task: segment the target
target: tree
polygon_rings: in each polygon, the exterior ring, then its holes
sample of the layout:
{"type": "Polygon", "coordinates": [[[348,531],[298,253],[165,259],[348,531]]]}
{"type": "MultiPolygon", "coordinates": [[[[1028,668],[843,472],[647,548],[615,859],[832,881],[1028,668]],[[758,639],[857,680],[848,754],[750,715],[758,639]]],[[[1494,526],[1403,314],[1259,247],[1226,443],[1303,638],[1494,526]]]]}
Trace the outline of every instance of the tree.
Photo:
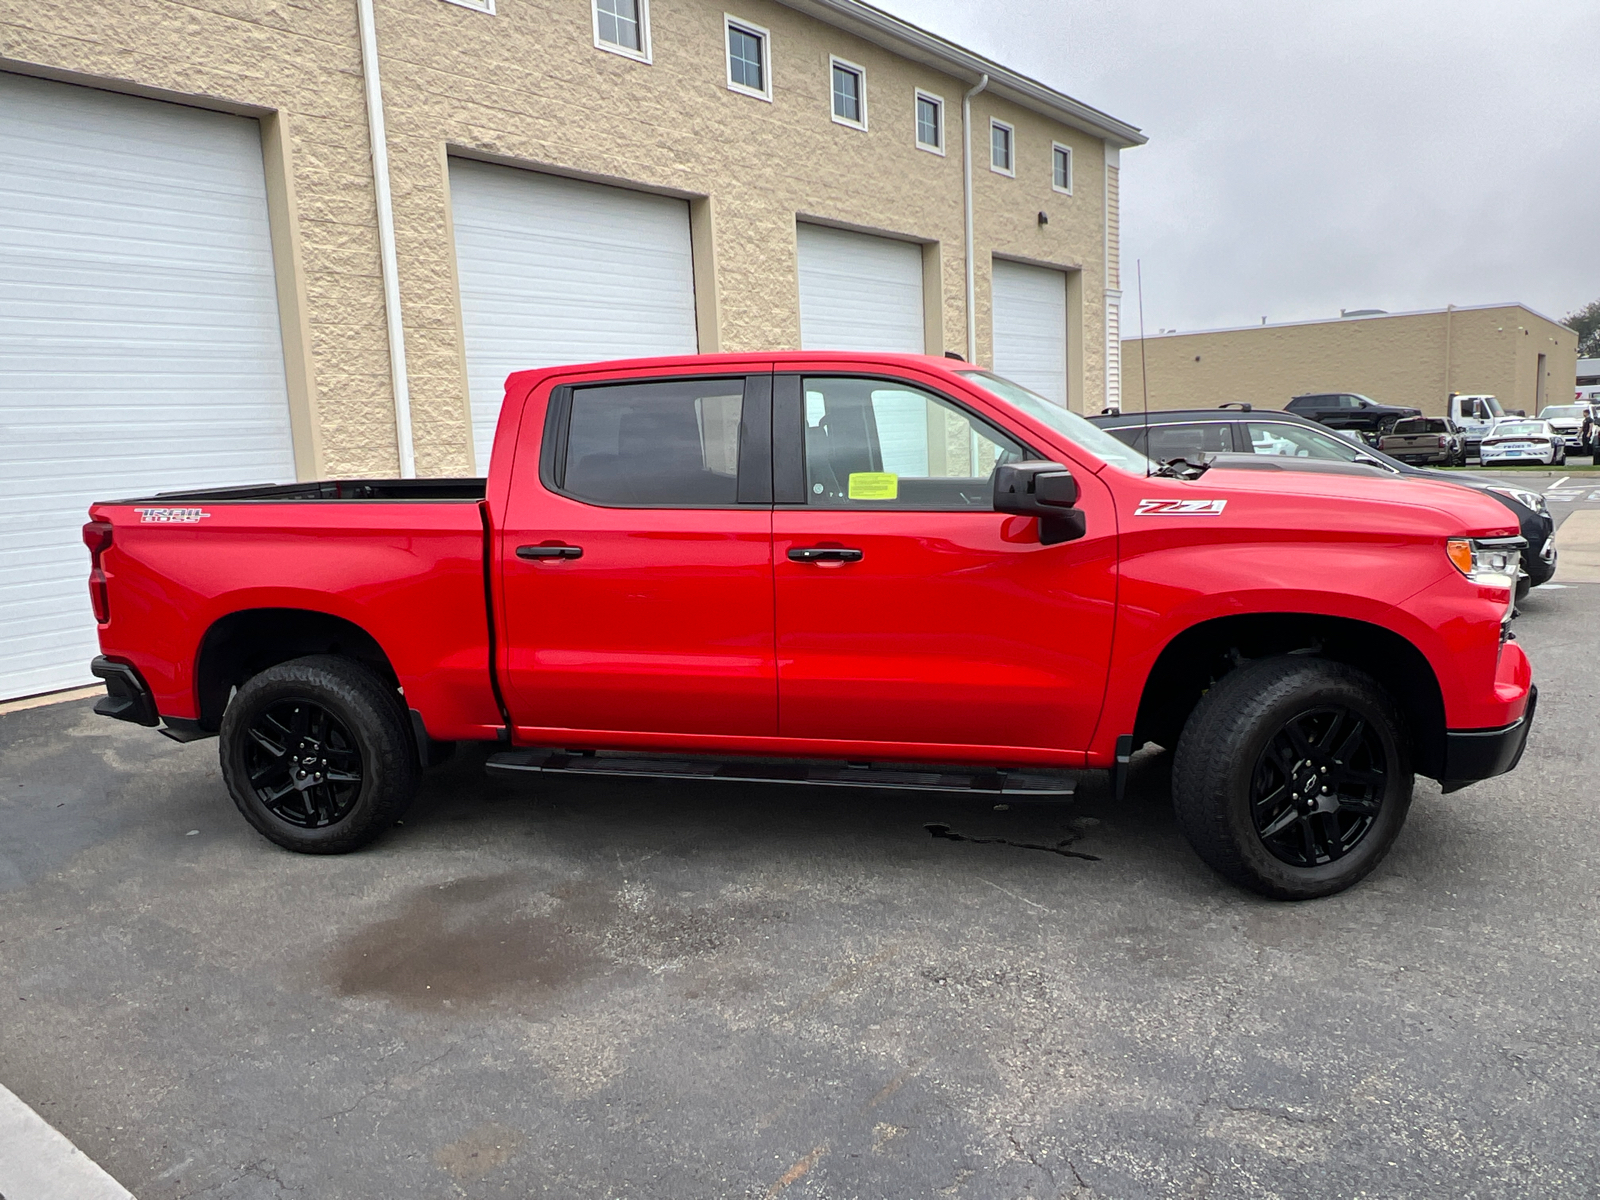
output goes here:
{"type": "Polygon", "coordinates": [[[1600,357],[1600,300],[1597,300],[1564,318],[1562,323],[1579,334],[1578,355],[1583,358],[1591,358],[1600,357]]]}

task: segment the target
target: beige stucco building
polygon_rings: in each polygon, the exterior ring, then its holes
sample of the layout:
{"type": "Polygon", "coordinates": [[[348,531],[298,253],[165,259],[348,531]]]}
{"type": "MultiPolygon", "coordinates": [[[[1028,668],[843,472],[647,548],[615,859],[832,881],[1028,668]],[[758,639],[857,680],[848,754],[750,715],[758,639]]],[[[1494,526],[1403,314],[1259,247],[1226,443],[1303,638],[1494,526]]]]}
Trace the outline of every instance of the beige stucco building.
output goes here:
{"type": "Polygon", "coordinates": [[[1430,415],[1443,415],[1449,394],[1495,394],[1506,409],[1534,413],[1547,403],[1570,402],[1575,377],[1577,333],[1519,304],[1456,307],[1396,314],[1354,315],[1342,318],[1146,336],[1123,341],[1124,408],[1142,405],[1147,381],[1151,408],[1213,407],[1228,402],[1244,402],[1279,409],[1293,396],[1313,392],[1358,392],[1386,404],[1413,406],[1430,415]]]}
{"type": "Polygon", "coordinates": [[[0,0],[0,428],[0,699],[79,683],[94,649],[77,528],[91,500],[258,480],[483,473],[505,374],[516,368],[640,355],[803,348],[963,353],[1084,412],[1116,399],[1118,153],[1145,140],[1135,127],[855,0],[118,0],[66,5],[0,0]]]}
{"type": "MultiPolygon", "coordinates": [[[[411,424],[418,474],[471,472],[466,351],[452,228],[450,160],[477,159],[685,199],[693,234],[694,322],[700,351],[794,348],[802,344],[796,273],[796,222],[844,225],[923,246],[927,351],[965,350],[961,96],[987,73],[991,84],[973,102],[977,350],[981,362],[992,358],[990,272],[996,256],[1055,267],[1069,275],[1070,402],[1097,409],[1105,394],[1106,303],[1116,303],[1116,151],[1144,140],[1127,125],[864,6],[852,2],[655,0],[648,5],[647,44],[637,56],[606,51],[596,30],[610,0],[499,0],[497,12],[442,0],[378,0],[375,13],[411,424]],[[724,13],[768,37],[766,98],[729,87],[724,13]],[[857,128],[834,120],[830,108],[830,58],[860,66],[867,119],[857,128]],[[916,91],[943,99],[942,153],[919,149],[914,131],[916,91]],[[989,170],[991,118],[1014,127],[1014,175],[989,170]],[[1051,152],[1057,142],[1072,148],[1071,195],[1053,186],[1051,152]]],[[[286,6],[258,0],[35,6],[6,1],[0,68],[247,115],[260,122],[296,460],[300,475],[392,474],[400,469],[357,0],[286,6]]]]}

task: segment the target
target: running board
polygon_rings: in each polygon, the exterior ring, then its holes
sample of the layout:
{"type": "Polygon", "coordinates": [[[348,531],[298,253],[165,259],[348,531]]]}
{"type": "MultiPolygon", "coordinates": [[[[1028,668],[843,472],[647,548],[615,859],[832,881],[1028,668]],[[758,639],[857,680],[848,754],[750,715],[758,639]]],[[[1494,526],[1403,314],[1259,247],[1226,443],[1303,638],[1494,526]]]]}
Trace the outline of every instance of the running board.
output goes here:
{"type": "Polygon", "coordinates": [[[1076,780],[1049,770],[1026,771],[955,767],[921,768],[870,764],[843,766],[792,760],[732,760],[709,758],[673,758],[615,752],[581,753],[544,749],[497,752],[485,761],[488,774],[506,777],[536,774],[674,779],[895,789],[1056,800],[1073,797],[1076,780]]]}

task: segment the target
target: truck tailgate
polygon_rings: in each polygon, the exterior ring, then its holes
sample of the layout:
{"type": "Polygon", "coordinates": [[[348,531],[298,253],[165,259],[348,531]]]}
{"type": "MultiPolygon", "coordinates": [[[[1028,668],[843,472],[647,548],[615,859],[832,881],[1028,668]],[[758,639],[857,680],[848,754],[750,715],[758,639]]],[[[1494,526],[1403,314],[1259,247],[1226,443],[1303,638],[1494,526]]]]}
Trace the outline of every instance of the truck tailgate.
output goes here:
{"type": "Polygon", "coordinates": [[[113,542],[102,558],[108,581],[109,620],[99,627],[104,654],[133,664],[146,679],[163,717],[200,718],[196,671],[204,637],[226,618],[249,610],[290,609],[339,617],[369,634],[384,652],[400,681],[407,705],[421,713],[433,738],[492,738],[501,722],[490,679],[489,636],[483,571],[484,537],[480,503],[473,500],[214,500],[200,495],[93,505],[90,516],[113,525],[113,542]]]}

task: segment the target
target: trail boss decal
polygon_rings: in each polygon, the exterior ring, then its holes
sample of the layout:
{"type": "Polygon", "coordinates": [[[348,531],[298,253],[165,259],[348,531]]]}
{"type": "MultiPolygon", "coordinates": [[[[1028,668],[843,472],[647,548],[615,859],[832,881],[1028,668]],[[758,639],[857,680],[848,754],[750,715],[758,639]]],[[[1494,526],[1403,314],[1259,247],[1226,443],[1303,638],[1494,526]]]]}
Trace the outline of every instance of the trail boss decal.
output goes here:
{"type": "Polygon", "coordinates": [[[196,523],[212,515],[200,508],[137,508],[142,523],[196,523]]]}
{"type": "Polygon", "coordinates": [[[1138,502],[1134,516],[1214,516],[1222,513],[1227,503],[1226,499],[1142,499],[1138,502]]]}

